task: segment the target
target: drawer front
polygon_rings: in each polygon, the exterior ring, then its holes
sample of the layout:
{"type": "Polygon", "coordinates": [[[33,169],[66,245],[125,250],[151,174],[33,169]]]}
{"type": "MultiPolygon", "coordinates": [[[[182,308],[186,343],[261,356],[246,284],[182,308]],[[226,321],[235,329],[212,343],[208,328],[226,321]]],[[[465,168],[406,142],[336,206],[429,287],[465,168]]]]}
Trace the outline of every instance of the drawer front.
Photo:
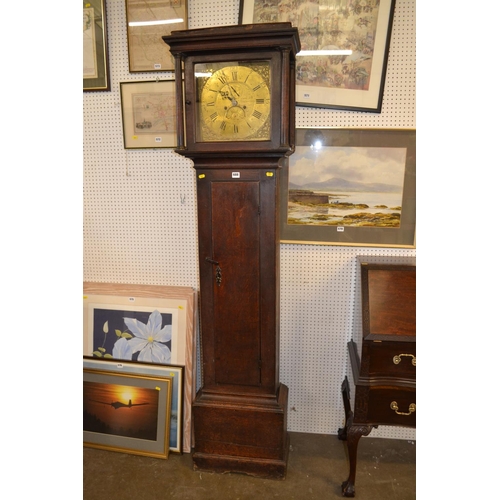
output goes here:
{"type": "Polygon", "coordinates": [[[361,364],[361,376],[384,376],[416,379],[416,343],[412,342],[392,342],[388,341],[378,342],[365,341],[363,344],[363,350],[361,364]]]}
{"type": "Polygon", "coordinates": [[[416,389],[411,389],[396,387],[380,387],[356,386],[356,394],[354,423],[366,423],[376,425],[392,425],[414,427],[416,426],[416,389]]]}

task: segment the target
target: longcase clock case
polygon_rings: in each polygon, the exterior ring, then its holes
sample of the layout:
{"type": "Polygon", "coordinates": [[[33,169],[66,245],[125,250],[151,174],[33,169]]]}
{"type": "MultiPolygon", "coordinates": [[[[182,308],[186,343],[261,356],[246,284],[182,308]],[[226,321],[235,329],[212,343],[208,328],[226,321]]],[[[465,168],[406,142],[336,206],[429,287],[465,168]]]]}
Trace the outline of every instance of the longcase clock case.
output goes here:
{"type": "MultiPolygon", "coordinates": [[[[283,161],[294,151],[295,111],[295,56],[301,47],[297,31],[289,22],[177,31],[163,38],[176,60],[176,76],[184,73],[184,81],[177,76],[178,153],[193,160],[197,182],[202,372],[202,385],[193,404],[194,442],[193,462],[195,469],[223,472],[241,472],[262,477],[285,478],[288,450],[287,418],[288,388],[279,381],[279,174],[283,161]],[[205,63],[208,68],[214,62],[225,63],[236,73],[234,60],[249,68],[257,61],[269,61],[270,135],[264,140],[225,140],[204,142],[197,132],[200,126],[196,100],[198,81],[193,69],[205,63]]],[[[239,105],[240,118],[252,105],[237,103],[244,82],[235,75],[226,97],[228,107],[239,105]]]]}

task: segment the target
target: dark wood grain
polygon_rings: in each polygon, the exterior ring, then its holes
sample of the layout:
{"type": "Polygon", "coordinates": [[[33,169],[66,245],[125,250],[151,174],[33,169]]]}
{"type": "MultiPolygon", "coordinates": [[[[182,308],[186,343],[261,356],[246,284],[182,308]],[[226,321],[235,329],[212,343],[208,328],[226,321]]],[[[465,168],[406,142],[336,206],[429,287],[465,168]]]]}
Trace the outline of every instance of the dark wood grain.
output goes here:
{"type": "Polygon", "coordinates": [[[163,38],[171,53],[182,61],[184,68],[184,91],[176,94],[176,105],[182,112],[185,142],[176,149],[178,153],[193,160],[197,180],[201,334],[203,381],[193,405],[195,436],[194,469],[222,472],[239,472],[264,477],[285,478],[288,450],[287,418],[288,404],[288,388],[279,382],[279,188],[279,172],[283,159],[295,150],[295,57],[300,48],[298,32],[290,23],[267,23],[177,31],[163,38]],[[195,66],[199,64],[226,63],[231,61],[251,64],[266,61],[270,72],[270,135],[262,140],[204,141],[197,137],[197,119],[195,66]]]}

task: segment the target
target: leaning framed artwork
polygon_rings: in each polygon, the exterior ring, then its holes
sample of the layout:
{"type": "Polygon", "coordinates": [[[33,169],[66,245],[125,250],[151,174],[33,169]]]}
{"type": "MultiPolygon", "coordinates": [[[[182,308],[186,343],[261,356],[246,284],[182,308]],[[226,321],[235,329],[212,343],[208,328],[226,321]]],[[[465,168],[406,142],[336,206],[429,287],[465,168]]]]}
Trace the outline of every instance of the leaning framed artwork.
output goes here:
{"type": "Polygon", "coordinates": [[[298,29],[301,42],[301,51],[297,54],[296,67],[296,105],[342,109],[356,111],[381,112],[391,33],[394,14],[395,0],[372,0],[347,2],[343,0],[320,0],[313,2],[306,0],[240,0],[239,24],[278,22],[290,22],[298,29]]]}
{"type": "Polygon", "coordinates": [[[282,172],[280,184],[281,199],[280,216],[281,242],[286,243],[306,243],[365,246],[415,248],[416,210],[416,129],[351,129],[347,128],[317,129],[300,128],[296,130],[296,148],[282,172]]]}
{"type": "Polygon", "coordinates": [[[83,355],[99,359],[105,359],[184,366],[183,451],[190,452],[192,439],[192,404],[196,388],[196,351],[194,325],[195,321],[195,291],[189,287],[176,287],[149,285],[115,284],[84,282],[83,287],[83,355]]]}
{"type": "Polygon", "coordinates": [[[129,67],[129,72],[174,71],[174,60],[170,53],[169,48],[162,40],[162,36],[169,35],[172,30],[188,29],[187,0],[156,0],[152,2],[148,0],[126,0],[125,4],[126,8],[129,67]]]}
{"type": "Polygon", "coordinates": [[[111,373],[98,370],[83,368],[83,442],[84,446],[167,459],[169,452],[170,417],[172,382],[171,377],[158,377],[139,375],[111,373]]]}
{"type": "Polygon", "coordinates": [[[90,91],[110,90],[110,82],[108,56],[106,18],[106,5],[105,0],[86,0],[83,5],[83,91],[90,91]]]}
{"type": "Polygon", "coordinates": [[[169,440],[169,446],[170,452],[182,453],[183,415],[183,402],[184,370],[184,366],[166,365],[162,365],[150,363],[137,363],[129,361],[119,361],[111,359],[100,359],[84,356],[83,361],[83,368],[96,370],[104,372],[109,372],[150,376],[169,377],[172,379],[172,389],[169,440]]]}
{"type": "Polygon", "coordinates": [[[175,80],[156,80],[155,81],[129,82],[121,82],[120,87],[124,149],[171,148],[177,146],[177,139],[175,115],[175,80]]]}

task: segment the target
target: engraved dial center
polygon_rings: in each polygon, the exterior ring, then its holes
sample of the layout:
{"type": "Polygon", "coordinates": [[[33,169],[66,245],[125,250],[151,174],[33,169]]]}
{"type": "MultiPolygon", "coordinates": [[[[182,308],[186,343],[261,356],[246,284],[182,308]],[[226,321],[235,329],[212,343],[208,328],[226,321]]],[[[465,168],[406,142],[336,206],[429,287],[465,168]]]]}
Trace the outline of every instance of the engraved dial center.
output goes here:
{"type": "Polygon", "coordinates": [[[259,133],[264,127],[269,128],[270,103],[270,93],[268,85],[262,75],[254,69],[246,66],[228,66],[213,73],[207,80],[202,90],[200,98],[202,123],[202,135],[204,139],[215,140],[256,140],[260,139],[259,133]]]}

